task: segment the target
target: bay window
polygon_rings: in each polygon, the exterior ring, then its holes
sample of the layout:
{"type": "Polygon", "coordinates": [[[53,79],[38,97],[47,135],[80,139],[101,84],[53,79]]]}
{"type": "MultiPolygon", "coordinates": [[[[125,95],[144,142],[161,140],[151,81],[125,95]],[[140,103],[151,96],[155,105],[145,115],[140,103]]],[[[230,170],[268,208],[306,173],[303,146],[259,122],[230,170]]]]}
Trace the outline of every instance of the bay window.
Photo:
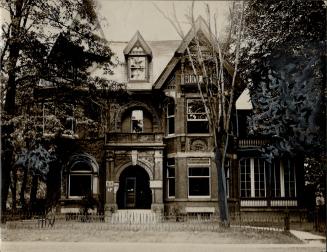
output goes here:
{"type": "Polygon", "coordinates": [[[209,133],[209,127],[208,120],[203,102],[201,99],[188,99],[187,102],[187,132],[190,133],[209,133]]]}

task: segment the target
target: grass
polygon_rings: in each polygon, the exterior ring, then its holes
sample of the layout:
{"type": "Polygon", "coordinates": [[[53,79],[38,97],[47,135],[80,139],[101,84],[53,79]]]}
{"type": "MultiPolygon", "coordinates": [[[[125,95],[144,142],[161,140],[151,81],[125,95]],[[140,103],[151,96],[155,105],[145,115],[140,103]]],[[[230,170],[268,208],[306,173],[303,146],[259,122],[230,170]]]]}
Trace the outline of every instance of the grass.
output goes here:
{"type": "Polygon", "coordinates": [[[91,223],[81,223],[77,226],[62,226],[54,228],[38,229],[40,228],[25,229],[21,228],[15,229],[8,229],[4,227],[1,230],[1,240],[6,241],[58,241],[62,242],[73,241],[77,242],[81,241],[100,242],[145,242],[168,243],[216,243],[229,244],[233,243],[244,244],[252,243],[257,244],[292,244],[301,242],[290,234],[285,232],[279,232],[258,230],[244,229],[238,228],[220,229],[212,232],[204,231],[151,231],[137,230],[133,231],[123,230],[114,230],[103,225],[97,226],[91,223]]]}

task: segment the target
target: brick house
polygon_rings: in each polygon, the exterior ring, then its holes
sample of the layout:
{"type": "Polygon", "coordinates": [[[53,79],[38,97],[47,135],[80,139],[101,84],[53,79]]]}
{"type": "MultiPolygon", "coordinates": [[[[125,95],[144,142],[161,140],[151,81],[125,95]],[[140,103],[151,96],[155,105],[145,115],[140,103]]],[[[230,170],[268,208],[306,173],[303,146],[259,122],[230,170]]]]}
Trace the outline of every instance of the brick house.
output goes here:
{"type": "MultiPolygon", "coordinates": [[[[218,213],[217,172],[214,161],[213,140],[209,130],[207,117],[203,109],[199,108],[200,97],[192,70],[187,61],[186,52],[187,45],[194,39],[191,31],[183,41],[145,41],[140,32],[136,33],[129,42],[111,42],[110,47],[115,54],[119,63],[113,70],[114,74],[110,76],[111,80],[127,84],[128,95],[112,99],[101,115],[105,130],[101,136],[93,136],[77,122],[72,128],[73,136],[59,139],[59,144],[62,148],[63,165],[60,169],[60,209],[61,213],[79,212],[82,196],[90,194],[99,202],[96,211],[102,211],[108,216],[122,209],[150,209],[154,212],[177,213],[218,213]]],[[[231,211],[274,211],[286,208],[295,209],[301,206],[300,196],[303,189],[303,161],[276,160],[271,166],[261,158],[259,150],[262,145],[268,143],[268,139],[248,137],[245,117],[251,113],[251,105],[245,88],[240,84],[238,90],[232,121],[234,132],[233,146],[230,148],[226,165],[226,181],[229,206],[231,211]]],[[[201,18],[195,24],[197,33],[208,39],[208,32],[201,18]]],[[[227,82],[231,77],[233,69],[226,63],[227,82]]],[[[44,85],[39,89],[45,89],[44,85]]]]}

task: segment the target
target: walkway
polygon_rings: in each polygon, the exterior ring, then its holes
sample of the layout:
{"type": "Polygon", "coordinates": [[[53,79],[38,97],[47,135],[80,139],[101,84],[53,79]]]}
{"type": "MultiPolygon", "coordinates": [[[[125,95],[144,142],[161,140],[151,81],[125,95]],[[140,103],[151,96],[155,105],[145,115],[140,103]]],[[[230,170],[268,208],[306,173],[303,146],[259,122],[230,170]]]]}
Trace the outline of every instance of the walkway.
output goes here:
{"type": "Polygon", "coordinates": [[[106,252],[110,251],[119,252],[154,252],[152,251],[161,252],[167,251],[172,252],[215,252],[219,251],[236,252],[253,252],[266,251],[273,252],[277,251],[294,252],[303,252],[307,251],[314,252],[321,252],[325,249],[323,244],[254,244],[213,244],[167,243],[123,243],[93,242],[46,242],[2,242],[1,247],[1,252],[56,252],[60,249],[60,252],[82,252],[87,251],[106,252]]]}

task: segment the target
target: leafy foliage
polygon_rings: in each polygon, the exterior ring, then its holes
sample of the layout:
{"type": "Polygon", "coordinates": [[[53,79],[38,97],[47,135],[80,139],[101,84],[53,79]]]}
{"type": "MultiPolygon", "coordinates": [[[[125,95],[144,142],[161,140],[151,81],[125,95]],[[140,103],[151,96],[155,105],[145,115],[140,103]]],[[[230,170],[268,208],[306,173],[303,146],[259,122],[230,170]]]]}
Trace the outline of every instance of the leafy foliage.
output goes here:
{"type": "Polygon", "coordinates": [[[15,163],[15,165],[23,167],[29,171],[32,176],[38,176],[45,180],[47,179],[47,175],[49,171],[49,164],[55,160],[56,159],[56,155],[54,154],[54,150],[52,149],[46,150],[43,146],[39,144],[38,146],[30,150],[25,149],[18,155],[18,159],[15,163]]]}
{"type": "Polygon", "coordinates": [[[247,81],[254,109],[253,115],[250,119],[250,128],[252,132],[275,137],[275,144],[270,146],[266,150],[267,156],[270,160],[274,156],[278,156],[302,153],[319,156],[323,151],[326,138],[324,131],[325,127],[324,99],[323,95],[326,78],[324,69],[326,58],[325,52],[326,40],[325,28],[326,24],[326,8],[323,1],[271,1],[253,0],[248,2],[245,12],[245,25],[244,38],[241,45],[241,69],[243,79],[247,81]]]}
{"type": "MultiPolygon", "coordinates": [[[[36,193],[38,182],[36,178],[41,177],[45,179],[49,169],[49,165],[55,157],[44,144],[42,120],[42,107],[34,94],[41,78],[56,83],[60,82],[61,87],[70,86],[78,86],[89,78],[90,71],[95,63],[99,63],[107,73],[110,73],[112,53],[106,42],[100,35],[98,20],[95,10],[95,2],[91,0],[22,0],[12,1],[0,0],[1,11],[5,11],[8,17],[2,25],[1,72],[1,80],[2,86],[1,103],[2,129],[6,129],[1,140],[6,143],[1,150],[7,154],[2,156],[2,192],[2,208],[4,210],[10,181],[10,175],[14,162],[24,167],[34,181],[34,194],[36,193]]],[[[51,133],[59,134],[66,133],[67,117],[72,117],[72,112],[64,105],[77,103],[73,100],[63,103],[59,113],[47,114],[47,125],[51,133]]],[[[91,118],[94,125],[95,131],[99,131],[99,123],[91,118]]],[[[86,101],[93,101],[90,96],[86,101]]],[[[57,94],[53,93],[54,100],[57,94]]],[[[90,122],[87,117],[84,121],[90,122]]]]}

